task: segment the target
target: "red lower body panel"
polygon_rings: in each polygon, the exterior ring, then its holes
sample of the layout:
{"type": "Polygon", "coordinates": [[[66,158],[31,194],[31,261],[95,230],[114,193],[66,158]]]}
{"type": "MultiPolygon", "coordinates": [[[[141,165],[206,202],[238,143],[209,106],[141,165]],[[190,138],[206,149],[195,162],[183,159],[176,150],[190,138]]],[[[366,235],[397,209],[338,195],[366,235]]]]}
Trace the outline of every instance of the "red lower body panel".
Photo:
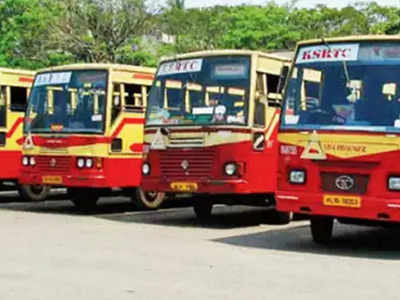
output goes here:
{"type": "MultiPolygon", "coordinates": [[[[71,187],[115,188],[134,187],[140,186],[141,176],[141,171],[142,159],[137,159],[103,158],[102,168],[97,169],[96,166],[90,169],[77,169],[74,157],[63,158],[65,161],[61,168],[52,167],[45,165],[46,161],[42,164],[38,164],[33,167],[23,167],[18,181],[23,184],[44,184],[55,185],[71,187]]],[[[40,161],[42,157],[38,157],[36,161],[40,161]]],[[[60,159],[58,156],[54,158],[60,159]]],[[[52,158],[50,156],[45,158],[52,158]]]]}
{"type": "Polygon", "coordinates": [[[197,184],[198,188],[195,192],[198,193],[223,194],[248,194],[252,192],[249,188],[248,182],[244,179],[216,180],[207,179],[201,180],[179,180],[178,178],[175,180],[165,180],[158,178],[147,178],[142,181],[142,188],[147,191],[172,192],[174,191],[171,188],[171,183],[176,182],[188,182],[197,184]]]}
{"type": "Polygon", "coordinates": [[[262,151],[255,151],[250,141],[208,147],[188,148],[169,148],[165,150],[151,150],[147,157],[146,162],[152,167],[149,175],[143,177],[141,186],[147,191],[172,192],[170,193],[183,192],[172,188],[171,183],[185,183],[197,185],[197,189],[191,192],[196,193],[219,194],[270,194],[274,193],[276,188],[277,152],[275,146],[267,147],[262,151]],[[231,163],[236,165],[236,171],[234,175],[228,176],[225,172],[225,165],[231,163]]]}
{"type": "Polygon", "coordinates": [[[18,178],[20,170],[21,161],[21,157],[22,155],[20,151],[0,151],[0,180],[15,180],[18,178]]]}
{"type": "Polygon", "coordinates": [[[346,207],[328,206],[323,203],[323,194],[319,193],[293,192],[287,191],[277,191],[277,210],[286,212],[290,211],[296,213],[330,216],[340,218],[347,218],[384,221],[400,222],[400,194],[398,199],[391,199],[367,196],[363,195],[356,195],[356,197],[361,197],[361,207],[357,208],[346,207]]]}

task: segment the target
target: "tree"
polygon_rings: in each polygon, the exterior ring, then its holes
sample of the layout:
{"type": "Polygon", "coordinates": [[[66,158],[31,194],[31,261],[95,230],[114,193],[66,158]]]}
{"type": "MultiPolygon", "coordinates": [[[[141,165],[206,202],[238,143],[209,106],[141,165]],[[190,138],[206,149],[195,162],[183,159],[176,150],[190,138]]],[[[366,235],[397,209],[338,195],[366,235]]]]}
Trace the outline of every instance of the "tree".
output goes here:
{"type": "Polygon", "coordinates": [[[146,31],[150,23],[151,16],[148,11],[144,0],[72,0],[62,3],[64,14],[53,28],[52,35],[54,39],[53,47],[57,46],[67,52],[72,54],[77,60],[87,62],[118,62],[118,58],[121,57],[118,53],[127,48],[134,49],[133,42],[137,41],[146,31]]]}
{"type": "Polygon", "coordinates": [[[228,9],[221,17],[224,21],[224,33],[221,37],[221,46],[225,48],[246,49],[268,49],[266,50],[287,48],[291,48],[300,37],[297,29],[289,23],[289,7],[279,6],[271,2],[265,6],[249,6],[245,5],[228,9]]]}
{"type": "Polygon", "coordinates": [[[50,61],[56,64],[66,61],[69,58],[61,53],[56,53],[48,48],[49,37],[48,30],[57,19],[59,9],[56,2],[49,0],[4,0],[0,2],[0,19],[2,20],[0,26],[0,66],[29,68],[33,69],[43,67],[48,65],[50,61]]]}

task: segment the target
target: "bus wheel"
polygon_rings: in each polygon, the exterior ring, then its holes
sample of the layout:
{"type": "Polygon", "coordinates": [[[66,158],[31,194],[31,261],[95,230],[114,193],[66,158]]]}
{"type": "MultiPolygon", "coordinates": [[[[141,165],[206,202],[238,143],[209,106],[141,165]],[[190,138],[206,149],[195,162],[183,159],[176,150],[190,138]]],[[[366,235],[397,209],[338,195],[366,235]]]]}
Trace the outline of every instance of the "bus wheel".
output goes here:
{"type": "Polygon", "coordinates": [[[50,186],[42,185],[32,185],[24,184],[18,186],[18,191],[20,195],[24,200],[29,201],[42,201],[46,199],[48,195],[50,190],[50,186]]]}
{"type": "Polygon", "coordinates": [[[277,224],[283,225],[288,224],[290,223],[293,218],[293,213],[291,212],[280,212],[275,210],[275,212],[274,216],[277,224]]]}
{"type": "Polygon", "coordinates": [[[317,216],[313,216],[310,218],[311,224],[311,231],[314,242],[321,244],[325,244],[329,242],[332,238],[333,224],[334,219],[330,217],[317,216]]]}
{"type": "Polygon", "coordinates": [[[159,208],[165,199],[165,193],[157,192],[145,192],[141,187],[137,187],[135,195],[132,197],[132,201],[136,206],[136,207],[142,210],[154,210],[159,208]]]}
{"type": "Polygon", "coordinates": [[[205,220],[210,219],[212,212],[213,204],[211,201],[199,199],[195,201],[193,208],[197,218],[200,220],[205,220]]]}
{"type": "Polygon", "coordinates": [[[70,199],[76,207],[80,210],[86,211],[93,210],[97,207],[97,203],[99,196],[97,192],[92,189],[86,188],[68,188],[67,191],[68,195],[70,199]]]}

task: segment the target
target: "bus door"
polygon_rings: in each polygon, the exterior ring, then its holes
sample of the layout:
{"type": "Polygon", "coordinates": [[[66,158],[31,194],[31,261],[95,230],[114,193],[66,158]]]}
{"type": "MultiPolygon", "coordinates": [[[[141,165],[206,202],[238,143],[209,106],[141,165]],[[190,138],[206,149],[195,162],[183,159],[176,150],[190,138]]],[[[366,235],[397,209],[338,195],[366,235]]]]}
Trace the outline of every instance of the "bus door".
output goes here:
{"type": "Polygon", "coordinates": [[[276,130],[279,121],[282,97],[281,94],[281,89],[283,78],[277,75],[261,72],[257,72],[254,102],[253,130],[253,150],[258,151],[264,151],[265,148],[270,149],[275,145],[276,130]]]}
{"type": "Polygon", "coordinates": [[[111,101],[110,128],[111,142],[109,152],[112,155],[128,155],[135,154],[142,155],[144,122],[144,111],[147,104],[148,87],[144,85],[128,83],[123,83],[113,82],[112,87],[111,101]]]}

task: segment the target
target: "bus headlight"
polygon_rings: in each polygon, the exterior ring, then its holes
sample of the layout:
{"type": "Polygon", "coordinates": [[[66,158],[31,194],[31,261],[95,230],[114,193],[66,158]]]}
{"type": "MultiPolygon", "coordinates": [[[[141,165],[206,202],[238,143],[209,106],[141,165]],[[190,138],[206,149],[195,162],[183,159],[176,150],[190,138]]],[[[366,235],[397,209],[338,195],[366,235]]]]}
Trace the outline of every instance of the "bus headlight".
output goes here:
{"type": "Polygon", "coordinates": [[[36,161],[34,157],[30,157],[29,162],[30,160],[30,165],[33,166],[37,165],[36,164],[36,161]]]}
{"type": "Polygon", "coordinates": [[[142,174],[145,175],[149,175],[151,170],[150,164],[148,163],[143,163],[142,168],[142,174]]]}
{"type": "Polygon", "coordinates": [[[85,163],[86,168],[92,168],[93,166],[93,159],[91,158],[87,158],[86,161],[86,165],[85,163]]]}
{"type": "Polygon", "coordinates": [[[22,165],[24,166],[28,166],[29,164],[29,157],[24,156],[22,160],[22,165]]]}
{"type": "Polygon", "coordinates": [[[237,165],[234,163],[226,163],[224,167],[224,171],[226,175],[231,176],[235,175],[237,169],[237,165]]]}
{"type": "Polygon", "coordinates": [[[396,191],[400,191],[400,177],[389,177],[388,182],[388,189],[391,190],[396,191]]]}
{"type": "Polygon", "coordinates": [[[83,158],[78,158],[76,162],[77,163],[77,167],[79,168],[83,168],[85,165],[85,159],[83,158]]]}
{"type": "Polygon", "coordinates": [[[305,171],[301,170],[291,170],[289,174],[289,182],[293,184],[303,184],[305,183],[306,175],[305,171]]]}

